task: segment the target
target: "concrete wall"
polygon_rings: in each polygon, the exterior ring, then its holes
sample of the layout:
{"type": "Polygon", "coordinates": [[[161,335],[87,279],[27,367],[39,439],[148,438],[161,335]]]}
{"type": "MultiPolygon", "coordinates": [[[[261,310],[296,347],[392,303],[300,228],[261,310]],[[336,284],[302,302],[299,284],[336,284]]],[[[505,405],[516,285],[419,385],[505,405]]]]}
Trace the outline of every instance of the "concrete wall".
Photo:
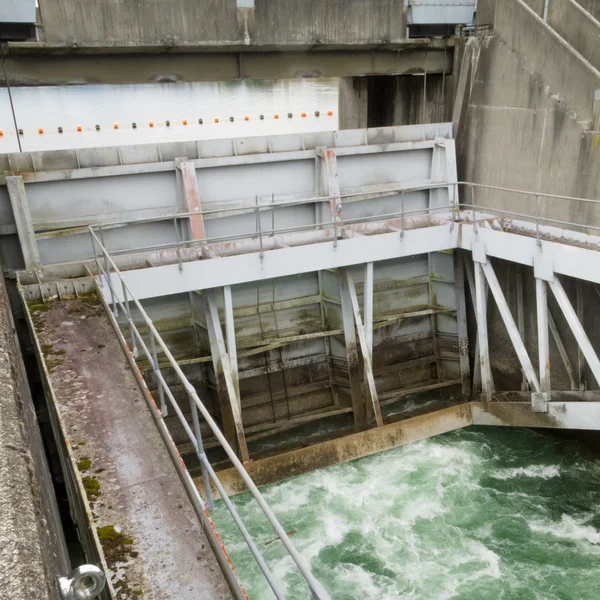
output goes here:
{"type": "Polygon", "coordinates": [[[588,61],[597,69],[600,69],[600,23],[587,12],[581,9],[580,5],[573,0],[554,0],[549,4],[548,19],[549,25],[566,40],[588,61]]]}
{"type": "Polygon", "coordinates": [[[347,45],[397,42],[406,39],[406,19],[404,3],[397,0],[256,0],[254,9],[238,9],[236,0],[144,0],[137,2],[122,0],[40,0],[42,23],[41,40],[49,43],[60,44],[134,46],[138,45],[161,46],[216,45],[223,47],[230,45],[291,46],[313,46],[323,44],[340,44],[347,45]]]}
{"type": "Polygon", "coordinates": [[[0,273],[0,440],[0,515],[0,596],[16,600],[43,599],[52,600],[60,596],[56,577],[67,575],[69,563],[54,494],[37,421],[18,346],[3,277],[0,273]]]}
{"type": "Polygon", "coordinates": [[[445,122],[451,119],[453,92],[453,74],[428,74],[426,78],[423,74],[414,75],[381,76],[340,78],[339,105],[339,129],[353,129],[367,127],[382,127],[396,125],[409,125],[427,123],[445,122]]]}
{"type": "MultiPolygon", "coordinates": [[[[498,186],[587,198],[598,198],[600,194],[600,154],[598,134],[587,130],[591,123],[594,90],[600,87],[600,74],[520,1],[510,0],[496,5],[494,37],[481,40],[470,40],[475,68],[472,85],[468,89],[468,108],[464,122],[466,130],[458,142],[460,179],[498,186]]],[[[600,215],[595,206],[561,200],[543,199],[541,216],[590,225],[600,225],[600,215]]],[[[508,193],[481,191],[476,194],[476,203],[521,212],[536,213],[535,200],[508,193]]]]}

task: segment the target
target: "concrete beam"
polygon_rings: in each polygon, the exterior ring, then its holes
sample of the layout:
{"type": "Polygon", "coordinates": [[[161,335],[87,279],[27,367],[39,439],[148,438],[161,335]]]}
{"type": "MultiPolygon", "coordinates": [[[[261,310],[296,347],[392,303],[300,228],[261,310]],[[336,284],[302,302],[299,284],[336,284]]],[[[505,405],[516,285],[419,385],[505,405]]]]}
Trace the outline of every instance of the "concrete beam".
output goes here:
{"type": "MultiPolygon", "coordinates": [[[[123,276],[132,294],[139,300],[173,294],[237,284],[348,266],[455,248],[458,244],[458,226],[451,229],[447,224],[420,229],[406,230],[404,234],[404,243],[401,244],[397,233],[384,234],[339,240],[335,249],[332,243],[313,244],[265,251],[263,261],[258,253],[243,254],[215,259],[184,263],[182,272],[176,264],[124,272],[123,276]]],[[[121,292],[116,288],[117,295],[121,292]]]]}
{"type": "MultiPolygon", "coordinates": [[[[472,419],[469,404],[459,404],[454,406],[397,422],[306,447],[267,458],[253,461],[246,466],[251,477],[257,485],[263,485],[286,479],[318,469],[378,453],[396,447],[435,436],[471,425],[472,419]]],[[[246,489],[235,469],[226,469],[219,472],[219,477],[228,494],[243,493],[246,489]]],[[[202,479],[198,478],[194,480],[202,495],[202,479]]]]}
{"type": "Polygon", "coordinates": [[[283,52],[204,52],[192,49],[182,52],[164,52],[164,48],[156,48],[152,53],[140,54],[142,48],[130,49],[128,53],[116,53],[114,49],[97,48],[95,53],[86,55],[65,52],[50,54],[33,52],[31,47],[11,45],[5,60],[9,84],[13,86],[63,85],[78,84],[129,84],[154,83],[158,81],[179,82],[205,82],[245,79],[282,79],[314,77],[348,77],[352,76],[409,74],[423,72],[427,60],[427,73],[452,73],[452,52],[444,52],[443,46],[437,49],[433,43],[429,49],[423,48],[380,50],[351,49],[345,50],[283,52]]]}
{"type": "Polygon", "coordinates": [[[600,402],[554,401],[548,402],[548,412],[533,412],[531,400],[527,402],[490,402],[485,410],[479,402],[471,404],[474,425],[499,425],[521,427],[560,429],[600,430],[600,402]]]}

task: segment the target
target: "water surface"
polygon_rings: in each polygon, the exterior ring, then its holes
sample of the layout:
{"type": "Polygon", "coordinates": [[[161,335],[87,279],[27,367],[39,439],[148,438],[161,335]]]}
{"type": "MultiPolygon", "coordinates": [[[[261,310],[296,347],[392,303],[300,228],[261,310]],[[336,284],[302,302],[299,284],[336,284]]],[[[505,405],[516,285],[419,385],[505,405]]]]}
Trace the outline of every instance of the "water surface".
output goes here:
{"type": "MultiPolygon", "coordinates": [[[[553,438],[525,429],[473,427],[264,487],[264,495],[285,528],[297,531],[291,538],[335,600],[451,600],[543,600],[597,600],[600,596],[600,460],[580,443],[553,438]]],[[[248,494],[235,497],[235,503],[276,577],[282,584],[289,600],[303,600],[311,597],[301,578],[273,532],[248,494]]],[[[222,504],[218,506],[213,517],[252,600],[274,598],[222,504]]]]}

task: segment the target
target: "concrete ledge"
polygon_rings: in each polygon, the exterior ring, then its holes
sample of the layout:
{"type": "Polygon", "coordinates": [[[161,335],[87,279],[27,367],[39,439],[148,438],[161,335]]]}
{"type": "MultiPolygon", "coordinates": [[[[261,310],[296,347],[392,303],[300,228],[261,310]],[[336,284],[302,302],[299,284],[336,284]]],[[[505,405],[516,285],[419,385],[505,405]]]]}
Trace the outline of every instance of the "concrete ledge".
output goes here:
{"type": "MultiPolygon", "coordinates": [[[[296,450],[245,464],[246,469],[257,485],[263,485],[283,480],[326,467],[347,462],[359,458],[432,437],[473,424],[469,402],[454,406],[394,423],[296,450]]],[[[219,478],[227,493],[234,495],[247,490],[236,469],[230,468],[218,472],[219,478]]],[[[202,496],[204,491],[200,476],[194,480],[202,496]]]]}

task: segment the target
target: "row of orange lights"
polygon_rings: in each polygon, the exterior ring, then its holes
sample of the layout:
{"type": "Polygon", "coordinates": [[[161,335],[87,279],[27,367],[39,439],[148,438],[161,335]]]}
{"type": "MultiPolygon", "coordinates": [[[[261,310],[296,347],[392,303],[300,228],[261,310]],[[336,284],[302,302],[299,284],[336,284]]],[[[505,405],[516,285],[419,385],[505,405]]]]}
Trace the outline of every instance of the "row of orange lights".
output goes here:
{"type": "MultiPolygon", "coordinates": [[[[40,127],[36,129],[39,135],[44,135],[44,128],[40,127]]],[[[148,128],[155,128],[155,122],[153,121],[148,121],[148,128]]],[[[83,132],[83,128],[81,125],[77,125],[75,129],[78,132],[83,132]]],[[[187,119],[182,119],[181,124],[186,127],[189,123],[187,119]]],[[[299,114],[301,118],[307,118],[307,113],[303,111],[299,114]]],[[[113,130],[118,130],[120,127],[118,123],[113,123],[113,130]]],[[[131,126],[132,129],[138,129],[138,124],[134,121],[131,126]]],[[[333,111],[328,109],[327,114],[328,118],[333,116],[333,111]]],[[[250,116],[244,114],[243,121],[250,121],[250,116]]],[[[274,113],[273,119],[278,120],[280,117],[279,113],[274,113]]],[[[172,122],[168,120],[164,122],[166,127],[170,127],[172,122]]],[[[214,117],[214,123],[220,123],[220,118],[218,117],[214,117]]],[[[62,127],[58,127],[58,133],[64,133],[64,128],[62,127]]],[[[95,131],[100,131],[101,127],[98,123],[95,127],[95,131]]],[[[199,125],[203,125],[204,121],[201,118],[197,120],[199,125]]],[[[315,111],[314,116],[316,117],[320,117],[320,111],[315,111]]],[[[229,117],[229,122],[234,122],[236,117],[229,117]]],[[[293,118],[293,113],[288,113],[287,116],[289,119],[293,118]]],[[[24,131],[21,129],[18,130],[19,135],[24,135],[24,131]]],[[[0,137],[4,136],[4,131],[0,129],[0,137]]],[[[258,120],[264,120],[264,115],[260,115],[258,120]]]]}

